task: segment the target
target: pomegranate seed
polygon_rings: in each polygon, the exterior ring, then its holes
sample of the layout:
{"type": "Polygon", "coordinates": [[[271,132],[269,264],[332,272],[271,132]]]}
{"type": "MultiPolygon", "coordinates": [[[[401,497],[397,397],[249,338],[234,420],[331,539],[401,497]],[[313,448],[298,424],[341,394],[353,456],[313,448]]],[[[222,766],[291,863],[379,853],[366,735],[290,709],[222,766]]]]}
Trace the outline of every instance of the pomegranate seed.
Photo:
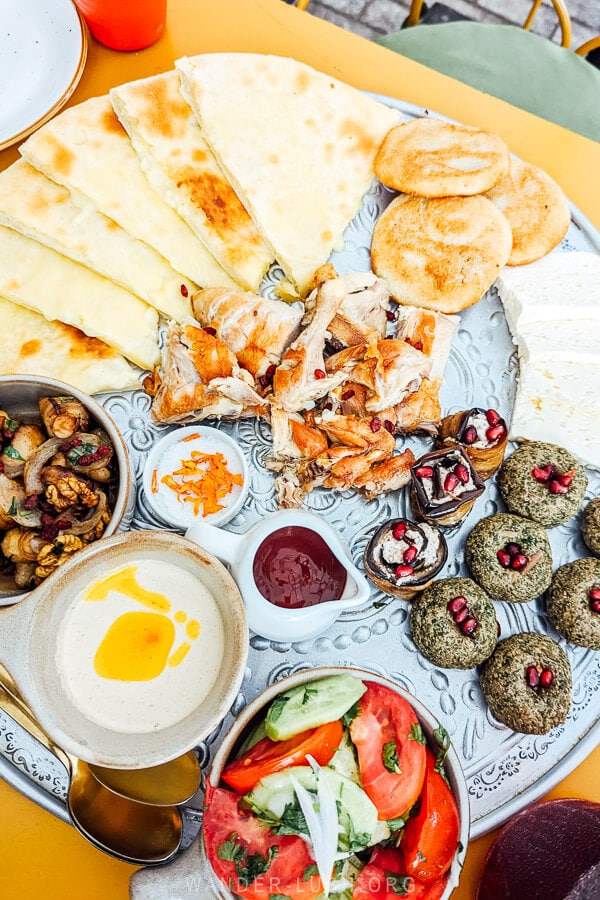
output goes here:
{"type": "Polygon", "coordinates": [[[405,550],[403,554],[403,562],[407,565],[412,565],[417,557],[418,553],[416,546],[412,545],[405,550]]]}
{"type": "Polygon", "coordinates": [[[38,505],[39,499],[39,494],[31,494],[24,500],[23,504],[23,508],[29,510],[36,509],[38,505]]]}
{"type": "Polygon", "coordinates": [[[589,598],[592,600],[600,600],[600,587],[595,586],[590,589],[589,594],[589,598]]]}
{"type": "Polygon", "coordinates": [[[486,417],[487,421],[490,426],[494,426],[498,424],[502,420],[498,412],[492,408],[491,408],[486,411],[486,417]]]}
{"type": "Polygon", "coordinates": [[[14,430],[10,429],[4,429],[3,434],[4,438],[8,441],[11,441],[15,434],[14,430]]]}
{"type": "Polygon", "coordinates": [[[448,611],[454,616],[454,615],[467,606],[467,600],[462,596],[458,596],[448,601],[447,606],[448,611]]]}
{"type": "Polygon", "coordinates": [[[423,345],[422,341],[419,340],[412,343],[412,346],[419,351],[423,351],[423,345]]]}
{"type": "Polygon", "coordinates": [[[461,483],[466,484],[469,480],[469,472],[465,465],[457,464],[454,469],[454,473],[457,477],[461,483]]]}
{"type": "Polygon", "coordinates": [[[183,297],[188,297],[189,292],[187,287],[185,284],[181,284],[180,289],[181,293],[183,297]]]}
{"type": "Polygon", "coordinates": [[[455,622],[459,624],[465,621],[470,616],[469,611],[467,606],[465,606],[456,613],[453,617],[455,622]]]}
{"type": "Polygon", "coordinates": [[[93,461],[92,454],[85,454],[80,456],[78,461],[78,465],[83,466],[89,466],[93,461]]]}
{"type": "Polygon", "coordinates": [[[384,420],[384,427],[390,434],[394,434],[395,430],[395,426],[393,422],[391,420],[388,419],[384,420]]]}
{"type": "Polygon", "coordinates": [[[415,469],[415,475],[420,478],[432,478],[434,473],[433,467],[427,466],[421,466],[415,469]]]}
{"type": "Polygon", "coordinates": [[[392,322],[396,320],[396,315],[393,311],[389,310],[386,313],[386,317],[388,321],[392,322]]]}
{"type": "Polygon", "coordinates": [[[398,578],[402,578],[412,574],[413,570],[412,566],[406,565],[399,565],[395,571],[395,576],[398,578]]]}
{"type": "Polygon", "coordinates": [[[469,426],[465,431],[463,435],[463,442],[468,445],[475,443],[478,437],[476,428],[473,426],[469,426]]]}
{"type": "Polygon", "coordinates": [[[553,681],[553,673],[551,669],[545,668],[542,672],[539,679],[541,686],[545,688],[549,688],[553,681]]]}
{"type": "Polygon", "coordinates": [[[553,467],[546,466],[541,468],[535,467],[531,470],[531,474],[533,478],[542,483],[548,482],[550,478],[553,473],[553,467]]]}
{"type": "Polygon", "coordinates": [[[556,495],[564,495],[568,493],[568,487],[560,483],[556,478],[552,478],[549,483],[550,492],[556,495]]]}
{"type": "Polygon", "coordinates": [[[99,459],[104,458],[110,455],[112,451],[110,447],[105,445],[102,445],[96,450],[94,455],[99,459]]]}
{"type": "Polygon", "coordinates": [[[259,376],[258,380],[259,384],[261,387],[266,388],[269,384],[269,380],[266,375],[261,375],[263,376],[259,376]]]}
{"type": "Polygon", "coordinates": [[[521,553],[521,549],[519,545],[515,543],[508,543],[505,548],[508,553],[512,556],[521,553]]]}
{"type": "Polygon", "coordinates": [[[450,472],[446,477],[444,483],[444,490],[447,492],[451,492],[456,489],[460,482],[459,478],[457,476],[454,472],[450,472]]]}
{"type": "Polygon", "coordinates": [[[72,523],[68,520],[58,520],[54,523],[58,529],[63,531],[69,528],[70,528],[72,523]]]}
{"type": "Polygon", "coordinates": [[[505,427],[501,424],[496,424],[498,425],[490,426],[486,431],[486,436],[487,440],[491,443],[495,442],[501,439],[506,433],[505,427]]]}
{"type": "Polygon", "coordinates": [[[325,404],[323,408],[328,411],[332,411],[333,409],[333,404],[330,402],[329,402],[325,404]]]}
{"type": "Polygon", "coordinates": [[[497,559],[500,564],[503,568],[509,568],[511,564],[511,557],[509,553],[504,550],[498,550],[496,556],[497,554],[497,559]]]}
{"type": "Polygon", "coordinates": [[[374,417],[370,422],[370,427],[372,431],[372,432],[376,433],[377,432],[381,429],[381,425],[382,425],[381,421],[378,417],[374,417]]]}
{"type": "Polygon", "coordinates": [[[393,538],[397,540],[401,540],[404,538],[407,528],[406,524],[400,521],[394,528],[392,532],[393,538]]]}
{"type": "Polygon", "coordinates": [[[207,326],[203,328],[204,332],[211,336],[216,336],[217,333],[215,328],[211,326],[207,326]]]}
{"type": "Polygon", "coordinates": [[[511,562],[510,567],[514,570],[519,570],[523,569],[527,565],[528,559],[527,555],[520,553],[522,554],[517,554],[511,558],[511,562]]]}
{"type": "Polygon", "coordinates": [[[353,389],[349,389],[343,393],[341,397],[342,401],[346,401],[351,399],[355,394],[355,392],[353,389]]]}
{"type": "Polygon", "coordinates": [[[265,373],[266,377],[271,380],[272,380],[275,374],[277,367],[275,364],[270,364],[272,365],[269,365],[265,373]]]}
{"type": "Polygon", "coordinates": [[[526,682],[528,686],[536,690],[538,689],[540,679],[538,671],[534,665],[527,667],[526,672],[526,682]]]}
{"type": "Polygon", "coordinates": [[[324,370],[318,368],[314,370],[314,377],[319,380],[325,378],[326,374],[324,370]]]}
{"type": "Polygon", "coordinates": [[[476,618],[472,617],[468,617],[461,625],[461,632],[466,636],[471,636],[475,631],[478,625],[476,618]]]}
{"type": "Polygon", "coordinates": [[[0,462],[0,473],[3,473],[4,471],[4,464],[1,460],[0,462]]]}
{"type": "Polygon", "coordinates": [[[596,613],[600,613],[600,599],[591,599],[590,602],[590,607],[592,611],[596,613]]]}
{"type": "Polygon", "coordinates": [[[575,469],[574,469],[562,474],[558,473],[555,475],[555,479],[564,487],[569,487],[572,483],[575,472],[575,469]]]}

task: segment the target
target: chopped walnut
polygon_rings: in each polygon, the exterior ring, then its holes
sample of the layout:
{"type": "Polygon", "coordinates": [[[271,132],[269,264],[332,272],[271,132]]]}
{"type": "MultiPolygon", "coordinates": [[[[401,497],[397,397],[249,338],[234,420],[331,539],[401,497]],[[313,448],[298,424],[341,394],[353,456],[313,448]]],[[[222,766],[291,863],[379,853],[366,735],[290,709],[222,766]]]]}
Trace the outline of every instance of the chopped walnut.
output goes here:
{"type": "Polygon", "coordinates": [[[44,545],[38,554],[37,559],[38,564],[35,570],[35,577],[41,581],[49,575],[57,568],[69,559],[72,555],[83,547],[83,542],[79,537],[67,534],[60,537],[60,539],[53,543],[44,545]]]}
{"type": "Polygon", "coordinates": [[[54,484],[49,484],[46,489],[46,500],[59,511],[63,510],[75,504],[80,504],[89,508],[96,506],[98,502],[98,495],[90,488],[86,482],[73,474],[58,478],[54,484]]]}
{"type": "Polygon", "coordinates": [[[108,523],[109,523],[111,516],[110,512],[107,510],[102,516],[99,522],[89,531],[81,535],[82,541],[86,544],[94,541],[100,538],[103,534],[108,523]]]}

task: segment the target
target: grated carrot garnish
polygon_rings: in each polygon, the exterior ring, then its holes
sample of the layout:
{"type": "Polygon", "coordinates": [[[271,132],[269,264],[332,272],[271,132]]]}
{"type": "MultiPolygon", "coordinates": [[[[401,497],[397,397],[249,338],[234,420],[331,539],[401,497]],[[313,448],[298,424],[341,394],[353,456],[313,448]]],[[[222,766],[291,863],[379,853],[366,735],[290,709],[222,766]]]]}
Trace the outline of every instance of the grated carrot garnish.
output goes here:
{"type": "Polygon", "coordinates": [[[182,439],[182,442],[189,442],[196,439],[198,439],[202,436],[198,433],[193,433],[182,439]]]}
{"type": "Polygon", "coordinates": [[[158,470],[155,468],[152,473],[151,490],[153,494],[158,492],[158,470]]]}
{"type": "Polygon", "coordinates": [[[230,493],[235,485],[243,486],[243,477],[241,473],[231,473],[228,468],[226,459],[220,451],[212,454],[193,450],[189,459],[180,459],[180,467],[169,474],[162,477],[161,481],[176,492],[180,501],[192,503],[194,515],[201,513],[205,517],[224,508],[224,505],[218,502],[230,493]]]}

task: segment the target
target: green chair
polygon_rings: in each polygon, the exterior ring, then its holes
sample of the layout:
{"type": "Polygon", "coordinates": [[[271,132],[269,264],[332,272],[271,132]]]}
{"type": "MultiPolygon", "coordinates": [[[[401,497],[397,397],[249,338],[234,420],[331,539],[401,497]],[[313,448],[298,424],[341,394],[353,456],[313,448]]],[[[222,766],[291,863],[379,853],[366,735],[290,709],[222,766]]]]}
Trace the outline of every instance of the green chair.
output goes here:
{"type": "Polygon", "coordinates": [[[600,71],[586,61],[579,53],[596,46],[596,42],[589,42],[575,52],[517,26],[484,24],[466,21],[406,28],[378,39],[377,43],[482,91],[594,140],[600,142],[600,71]]]}

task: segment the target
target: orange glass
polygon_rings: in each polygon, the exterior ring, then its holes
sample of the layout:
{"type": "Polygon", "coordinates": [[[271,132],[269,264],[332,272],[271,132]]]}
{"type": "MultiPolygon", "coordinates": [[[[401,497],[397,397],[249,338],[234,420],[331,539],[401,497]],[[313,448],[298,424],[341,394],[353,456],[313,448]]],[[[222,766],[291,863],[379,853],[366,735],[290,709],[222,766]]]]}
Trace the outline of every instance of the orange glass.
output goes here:
{"type": "Polygon", "coordinates": [[[126,51],[140,50],[156,42],[164,32],[166,17],[166,0],[75,0],[77,6],[81,12],[93,37],[104,45],[115,50],[126,51]]]}

